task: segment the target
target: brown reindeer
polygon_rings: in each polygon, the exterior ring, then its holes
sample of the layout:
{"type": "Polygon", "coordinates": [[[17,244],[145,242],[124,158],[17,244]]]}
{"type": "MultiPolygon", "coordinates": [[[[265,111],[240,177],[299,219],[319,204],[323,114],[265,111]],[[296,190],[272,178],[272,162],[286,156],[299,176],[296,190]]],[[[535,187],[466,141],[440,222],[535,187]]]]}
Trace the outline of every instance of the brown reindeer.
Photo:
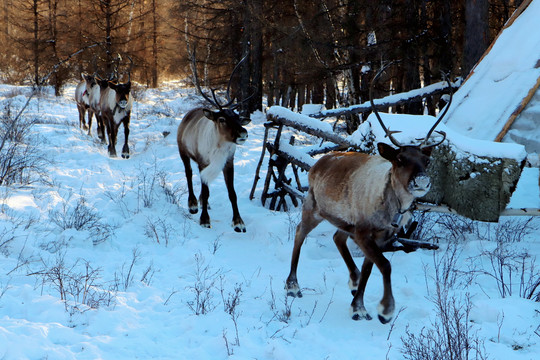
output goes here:
{"type": "Polygon", "coordinates": [[[372,109],[385,132],[397,149],[384,143],[377,144],[379,155],[370,155],[353,152],[329,154],[321,158],[309,171],[309,190],[302,209],[302,219],[296,230],[290,273],[286,281],[287,296],[302,297],[297,278],[297,268],[301,247],[306,236],[324,219],[338,228],[333,239],[348,268],[350,275],[349,285],[354,296],[351,306],[352,320],[371,319],[364,306],[363,298],[366,285],[374,263],[382,274],[384,289],[383,297],[377,309],[379,320],[383,323],[389,322],[393,315],[395,306],[391,285],[391,265],[382,252],[392,250],[393,237],[411,218],[414,201],[428,192],[431,186],[430,179],[426,172],[432,149],[444,141],[446,133],[439,132],[444,138],[436,144],[427,145],[427,140],[444,116],[449,105],[430,130],[421,145],[401,145],[392,135],[393,133],[386,128],[375,107],[372,98],[372,86],[384,69],[384,67],[375,77],[371,85],[370,94],[372,109]],[[357,267],[346,245],[347,237],[351,237],[363,252],[365,256],[361,272],[357,267]]]}
{"type": "Polygon", "coordinates": [[[80,127],[84,130],[88,130],[88,134],[90,135],[92,120],[93,112],[90,108],[90,96],[92,92],[97,86],[94,76],[83,73],[81,74],[82,80],[78,84],[75,91],[75,98],[78,110],[79,116],[80,127]],[[88,125],[86,124],[85,119],[85,115],[88,110],[88,125]]]}
{"type": "Polygon", "coordinates": [[[201,90],[197,76],[195,54],[192,54],[194,76],[197,89],[202,95],[216,110],[205,108],[196,108],[187,113],[178,127],[177,140],[180,156],[185,168],[189,194],[188,199],[189,212],[195,215],[198,211],[198,203],[193,190],[191,160],[196,162],[199,169],[201,181],[201,189],[200,200],[202,204],[202,210],[200,218],[200,225],[207,228],[211,226],[208,212],[209,184],[222,170],[233,212],[232,226],[236,232],[246,232],[246,227],[240,215],[237,204],[237,197],[234,187],[234,155],[236,146],[244,143],[248,136],[247,130],[242,126],[249,123],[249,118],[242,118],[233,110],[240,105],[234,104],[229,95],[230,85],[234,74],[246,57],[241,60],[232,71],[226,93],[228,102],[223,105],[219,102],[213,89],[211,89],[213,101],[201,90]]]}

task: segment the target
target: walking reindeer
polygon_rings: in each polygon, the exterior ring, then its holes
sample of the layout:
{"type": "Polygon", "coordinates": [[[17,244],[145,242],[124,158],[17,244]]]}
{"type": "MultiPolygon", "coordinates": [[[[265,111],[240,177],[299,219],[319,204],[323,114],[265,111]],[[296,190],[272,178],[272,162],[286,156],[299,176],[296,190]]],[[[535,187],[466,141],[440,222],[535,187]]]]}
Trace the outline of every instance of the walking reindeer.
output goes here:
{"type": "Polygon", "coordinates": [[[200,225],[207,228],[211,226],[208,212],[209,184],[222,170],[233,212],[232,225],[236,232],[246,232],[246,227],[240,215],[237,204],[237,197],[234,187],[234,156],[237,145],[242,145],[248,138],[247,130],[243,126],[250,122],[250,118],[242,118],[234,111],[240,104],[230,99],[230,87],[233,76],[245,59],[245,57],[236,65],[230,77],[226,92],[227,103],[221,104],[216,95],[215,90],[211,89],[212,99],[202,91],[197,74],[196,66],[195,53],[192,54],[194,79],[197,88],[204,98],[215,110],[204,107],[193,109],[186,114],[178,127],[177,140],[180,156],[185,168],[189,194],[188,199],[189,212],[195,215],[198,211],[198,202],[193,190],[191,160],[196,162],[199,169],[201,181],[201,189],[200,200],[202,204],[202,209],[200,219],[200,225]]]}
{"type": "Polygon", "coordinates": [[[392,249],[393,238],[412,216],[412,207],[415,199],[426,194],[431,186],[430,178],[426,172],[432,149],[444,141],[446,134],[441,130],[442,140],[434,144],[428,144],[428,140],[435,128],[443,118],[450,104],[446,108],[423,140],[420,145],[404,145],[398,142],[384,124],[373,102],[372,93],[374,84],[384,70],[384,67],[373,79],[370,90],[370,99],[373,111],[378,121],[392,143],[396,148],[384,143],[377,143],[379,155],[371,155],[354,152],[338,152],[327,155],[318,160],[308,173],[309,189],[303,205],[301,221],[297,227],[292,255],[290,272],[286,281],[287,296],[301,297],[302,295],[297,279],[297,268],[301,247],[307,235],[323,220],[327,220],[337,228],[333,239],[349,271],[349,286],[354,297],[351,306],[351,315],[353,320],[372,319],[365,308],[363,298],[366,285],[374,263],[382,274],[384,289],[383,296],[377,308],[379,320],[383,323],[389,322],[393,317],[395,305],[391,284],[391,265],[382,252],[392,249]],[[350,236],[363,252],[365,256],[361,271],[357,267],[345,243],[350,236]]]}
{"type": "Polygon", "coordinates": [[[81,76],[82,80],[78,84],[75,91],[75,98],[78,110],[79,116],[79,122],[80,128],[84,130],[88,130],[88,134],[91,135],[91,129],[93,112],[90,107],[90,96],[92,92],[97,86],[94,76],[82,72],[81,76]],[[85,116],[88,110],[88,126],[85,121],[85,116]]]}
{"type": "Polygon", "coordinates": [[[131,95],[131,71],[133,63],[130,57],[131,65],[128,74],[128,81],[125,83],[117,83],[113,81],[108,81],[108,86],[102,89],[100,95],[100,115],[107,131],[109,141],[108,150],[110,157],[117,157],[116,148],[117,136],[120,124],[123,124],[124,130],[124,143],[121,154],[122,158],[129,158],[130,155],[128,143],[131,112],[133,104],[133,99],[131,95]]]}

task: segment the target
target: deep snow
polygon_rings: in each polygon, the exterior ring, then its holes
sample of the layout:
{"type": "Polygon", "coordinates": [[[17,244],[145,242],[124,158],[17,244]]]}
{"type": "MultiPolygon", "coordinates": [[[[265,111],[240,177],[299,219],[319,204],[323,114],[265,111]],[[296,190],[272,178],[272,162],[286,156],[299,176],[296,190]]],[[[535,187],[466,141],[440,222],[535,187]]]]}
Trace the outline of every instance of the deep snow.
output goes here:
{"type": "MultiPolygon", "coordinates": [[[[517,252],[525,249],[534,259],[540,254],[539,219],[504,219],[499,226],[446,217],[437,224],[428,223],[426,237],[440,236],[440,250],[387,254],[393,266],[392,280],[397,310],[395,320],[384,326],[376,320],[355,322],[349,318],[350,295],[346,268],[331,239],[334,229],[324,222],[305,241],[297,274],[305,296],[300,299],[286,298],[283,287],[289,268],[294,232],[301,211],[295,208],[287,212],[273,212],[261,206],[259,197],[264,181],[259,181],[254,201],[248,199],[262,147],[264,114],[254,114],[247,143],[237,148],[235,163],[235,181],[240,211],[248,229],[246,234],[235,233],[230,226],[232,214],[221,174],[210,186],[212,229],[200,228],[197,215],[188,214],[186,183],[176,144],[176,129],[184,113],[199,102],[193,91],[173,82],[157,90],[138,90],[132,118],[130,139],[131,159],[109,158],[105,146],[98,143],[94,127],[91,138],[79,129],[72,84],[63,98],[55,98],[50,91],[33,99],[24,116],[37,119],[33,129],[38,150],[53,163],[47,166],[50,184],[37,183],[21,188],[1,188],[0,239],[0,359],[214,359],[265,359],[401,359],[405,331],[418,334],[438,319],[431,298],[435,291],[435,263],[444,259],[452,238],[458,241],[456,284],[449,294],[462,297],[467,293],[473,305],[470,315],[471,334],[480,338],[490,359],[519,360],[537,359],[540,352],[540,303],[519,297],[519,278],[514,277],[513,295],[502,298],[493,278],[479,273],[490,268],[489,257],[481,254],[496,248],[495,238],[526,230],[520,241],[508,245],[517,252]],[[62,226],[78,205],[96,220],[94,226],[77,230],[62,226]],[[93,287],[78,283],[100,306],[96,309],[81,305],[84,294],[72,286],[88,270],[93,272],[93,287]],[[54,279],[55,271],[63,273],[66,301],[62,301],[54,279]],[[235,298],[239,293],[237,306],[228,306],[235,298]]],[[[374,268],[365,294],[366,307],[373,316],[383,291],[380,273],[374,268]]],[[[0,103],[20,107],[26,99],[20,88],[1,85],[0,103]]],[[[530,169],[523,198],[538,194],[538,169],[530,169]]],[[[261,175],[264,180],[267,163],[265,159],[261,175]]],[[[122,130],[117,143],[124,141],[122,130]]]]}

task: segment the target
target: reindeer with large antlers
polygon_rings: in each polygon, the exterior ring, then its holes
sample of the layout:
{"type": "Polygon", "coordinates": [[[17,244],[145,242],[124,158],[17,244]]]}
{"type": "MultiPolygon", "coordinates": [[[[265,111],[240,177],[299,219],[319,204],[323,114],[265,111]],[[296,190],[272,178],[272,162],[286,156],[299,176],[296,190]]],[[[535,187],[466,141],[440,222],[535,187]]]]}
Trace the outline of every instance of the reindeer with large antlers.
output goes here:
{"type": "Polygon", "coordinates": [[[432,185],[426,171],[433,148],[443,142],[446,135],[442,131],[443,139],[435,144],[428,144],[428,139],[446,113],[449,103],[420,145],[404,145],[398,142],[384,124],[373,102],[372,95],[373,86],[385,68],[377,73],[371,84],[370,97],[373,112],[395,148],[385,143],[377,143],[379,155],[371,155],[353,152],[329,154],[321,158],[309,171],[309,190],[302,207],[302,219],[296,230],[290,273],[286,281],[287,296],[301,297],[302,293],[297,280],[297,268],[301,247],[307,235],[323,220],[328,221],[338,228],[333,239],[348,268],[350,275],[349,286],[354,296],[351,306],[352,320],[372,319],[365,308],[363,298],[366,285],[374,263],[382,274],[384,290],[383,296],[377,309],[379,320],[383,323],[389,322],[392,318],[395,306],[391,285],[391,265],[382,253],[387,250],[391,250],[394,235],[411,219],[415,199],[426,194],[432,185]],[[363,252],[365,256],[361,272],[357,267],[345,243],[350,236],[363,252]]]}
{"type": "Polygon", "coordinates": [[[209,183],[218,176],[219,172],[223,172],[226,185],[233,212],[232,226],[236,232],[245,232],[246,228],[238,210],[236,193],[234,187],[234,157],[236,146],[244,143],[248,136],[247,130],[242,126],[250,122],[250,118],[242,118],[234,111],[240,104],[231,100],[229,95],[231,82],[236,71],[245,60],[247,55],[236,65],[230,77],[226,92],[227,102],[223,104],[219,101],[214,89],[211,89],[212,99],[202,91],[197,74],[195,52],[191,55],[195,86],[204,98],[216,111],[204,107],[193,109],[186,114],[178,127],[177,138],[179,153],[185,168],[189,194],[188,199],[189,212],[195,215],[198,211],[198,203],[193,190],[191,160],[196,162],[199,169],[201,181],[201,189],[200,200],[202,204],[202,210],[200,218],[200,226],[210,228],[210,218],[208,212],[209,183]]]}

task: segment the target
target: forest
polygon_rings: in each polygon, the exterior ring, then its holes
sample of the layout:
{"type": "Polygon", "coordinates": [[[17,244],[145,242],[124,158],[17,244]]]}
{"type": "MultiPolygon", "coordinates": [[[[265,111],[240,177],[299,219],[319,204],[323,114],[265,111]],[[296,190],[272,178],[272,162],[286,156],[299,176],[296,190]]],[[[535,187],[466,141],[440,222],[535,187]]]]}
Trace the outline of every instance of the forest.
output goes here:
{"type": "MultiPolygon", "coordinates": [[[[0,45],[4,50],[0,56],[0,81],[12,84],[51,84],[59,96],[67,81],[80,78],[81,71],[109,77],[115,70],[125,76],[133,61],[132,79],[142,86],[154,88],[167,79],[187,79],[191,74],[191,53],[197,48],[197,62],[204,86],[224,87],[233,68],[244,55],[248,57],[232,86],[233,94],[240,99],[248,99],[241,110],[246,114],[262,107],[264,97],[269,105],[275,104],[298,109],[305,103],[325,104],[328,109],[361,103],[367,99],[370,81],[381,64],[392,61],[397,64],[376,89],[382,94],[407,91],[441,81],[441,71],[453,77],[466,76],[522,0],[389,0],[379,1],[353,0],[295,0],[291,1],[231,0],[3,0],[0,19],[0,45]]],[[[412,102],[399,108],[398,112],[423,113],[421,102],[412,102]]],[[[436,105],[427,103],[428,112],[434,114],[436,105]]]]}

